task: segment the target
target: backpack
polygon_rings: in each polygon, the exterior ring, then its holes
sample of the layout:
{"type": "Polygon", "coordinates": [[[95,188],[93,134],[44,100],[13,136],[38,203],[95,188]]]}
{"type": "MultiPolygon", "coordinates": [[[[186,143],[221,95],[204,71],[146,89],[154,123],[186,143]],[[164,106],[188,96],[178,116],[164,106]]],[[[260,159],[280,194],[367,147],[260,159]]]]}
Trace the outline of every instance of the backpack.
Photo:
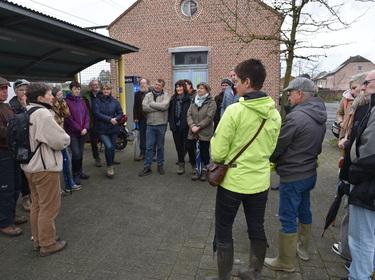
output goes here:
{"type": "Polygon", "coordinates": [[[31,151],[29,137],[29,126],[32,125],[29,120],[32,113],[42,107],[33,107],[26,111],[14,115],[10,117],[7,127],[6,137],[8,148],[15,158],[17,163],[29,163],[32,158],[40,146],[41,142],[39,143],[34,152],[31,151]]]}

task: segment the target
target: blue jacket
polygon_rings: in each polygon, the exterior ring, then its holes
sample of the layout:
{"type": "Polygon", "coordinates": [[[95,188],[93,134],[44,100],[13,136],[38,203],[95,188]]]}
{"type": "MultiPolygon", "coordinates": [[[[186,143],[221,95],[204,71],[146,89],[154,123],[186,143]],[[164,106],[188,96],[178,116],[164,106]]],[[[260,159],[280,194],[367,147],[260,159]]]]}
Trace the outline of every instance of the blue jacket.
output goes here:
{"type": "Polygon", "coordinates": [[[221,109],[220,114],[220,118],[222,117],[227,107],[234,103],[237,103],[239,100],[239,96],[237,92],[235,93],[233,89],[233,87],[227,87],[227,88],[224,93],[221,109]]]}
{"type": "Polygon", "coordinates": [[[109,121],[113,118],[116,118],[117,121],[120,121],[123,116],[123,112],[119,102],[117,99],[111,96],[106,97],[101,95],[96,98],[94,103],[93,114],[95,118],[95,132],[99,135],[106,135],[117,134],[120,128],[119,125],[114,125],[109,121]]]}

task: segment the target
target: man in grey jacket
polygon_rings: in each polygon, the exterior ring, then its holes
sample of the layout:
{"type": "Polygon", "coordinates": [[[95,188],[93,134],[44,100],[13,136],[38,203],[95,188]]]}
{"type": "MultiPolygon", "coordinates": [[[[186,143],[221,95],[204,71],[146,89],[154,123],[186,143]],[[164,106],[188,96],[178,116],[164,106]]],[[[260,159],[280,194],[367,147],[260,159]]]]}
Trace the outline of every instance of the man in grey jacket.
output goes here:
{"type": "Polygon", "coordinates": [[[151,166],[153,157],[155,153],[155,149],[157,149],[157,165],[159,174],[164,175],[165,173],[163,166],[164,164],[164,148],[165,136],[168,119],[168,112],[170,97],[168,93],[164,92],[165,81],[161,79],[157,79],[154,85],[154,89],[146,94],[142,104],[143,112],[147,114],[146,144],[146,159],[144,164],[144,168],[139,174],[140,177],[146,176],[152,173],[151,166]]]}
{"type": "Polygon", "coordinates": [[[322,143],[326,129],[325,123],[327,119],[326,109],[323,100],[318,97],[313,97],[315,90],[314,84],[310,79],[299,77],[292,81],[284,91],[288,91],[289,99],[292,106],[292,110],[285,118],[282,125],[276,148],[270,159],[271,162],[275,162],[276,171],[280,178],[280,194],[279,217],[282,224],[282,229],[279,235],[279,256],[275,258],[266,258],[264,263],[266,267],[275,270],[281,270],[287,272],[294,272],[295,268],[294,260],[296,252],[301,259],[307,261],[309,257],[308,249],[311,231],[312,215],[310,208],[310,192],[315,186],[317,175],[317,159],[322,149],[322,143]]]}

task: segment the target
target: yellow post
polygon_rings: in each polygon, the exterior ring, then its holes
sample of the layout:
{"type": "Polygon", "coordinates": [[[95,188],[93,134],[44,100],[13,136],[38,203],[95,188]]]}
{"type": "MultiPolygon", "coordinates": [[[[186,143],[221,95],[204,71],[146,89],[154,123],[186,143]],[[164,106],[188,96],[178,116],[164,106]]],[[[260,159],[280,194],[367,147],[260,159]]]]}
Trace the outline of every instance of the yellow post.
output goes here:
{"type": "Polygon", "coordinates": [[[124,61],[123,54],[121,60],[118,61],[118,75],[119,93],[119,101],[121,106],[124,113],[125,115],[126,113],[126,99],[125,82],[124,65],[124,61]]]}
{"type": "Polygon", "coordinates": [[[79,75],[79,73],[78,73],[74,75],[75,81],[80,82],[79,75]]]}

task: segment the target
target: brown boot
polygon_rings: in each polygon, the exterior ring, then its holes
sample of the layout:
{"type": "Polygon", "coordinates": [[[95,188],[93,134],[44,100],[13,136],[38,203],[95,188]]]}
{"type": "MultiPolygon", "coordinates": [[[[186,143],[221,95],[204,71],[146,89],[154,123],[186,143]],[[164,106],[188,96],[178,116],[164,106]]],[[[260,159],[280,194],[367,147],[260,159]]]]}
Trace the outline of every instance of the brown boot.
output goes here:
{"type": "Polygon", "coordinates": [[[40,248],[40,256],[42,257],[50,255],[61,251],[66,248],[67,244],[66,241],[56,241],[51,245],[43,247],[40,248]]]}
{"type": "Polygon", "coordinates": [[[22,235],[23,232],[21,228],[18,227],[14,224],[13,224],[9,226],[4,228],[0,228],[0,233],[1,233],[10,237],[15,237],[21,235],[22,235]]]}
{"type": "Polygon", "coordinates": [[[12,220],[15,225],[19,225],[27,222],[28,220],[26,216],[18,216],[16,215],[12,220]]]}
{"type": "Polygon", "coordinates": [[[27,196],[23,196],[22,199],[22,206],[25,211],[30,212],[31,202],[30,195],[25,195],[27,196]]]}

